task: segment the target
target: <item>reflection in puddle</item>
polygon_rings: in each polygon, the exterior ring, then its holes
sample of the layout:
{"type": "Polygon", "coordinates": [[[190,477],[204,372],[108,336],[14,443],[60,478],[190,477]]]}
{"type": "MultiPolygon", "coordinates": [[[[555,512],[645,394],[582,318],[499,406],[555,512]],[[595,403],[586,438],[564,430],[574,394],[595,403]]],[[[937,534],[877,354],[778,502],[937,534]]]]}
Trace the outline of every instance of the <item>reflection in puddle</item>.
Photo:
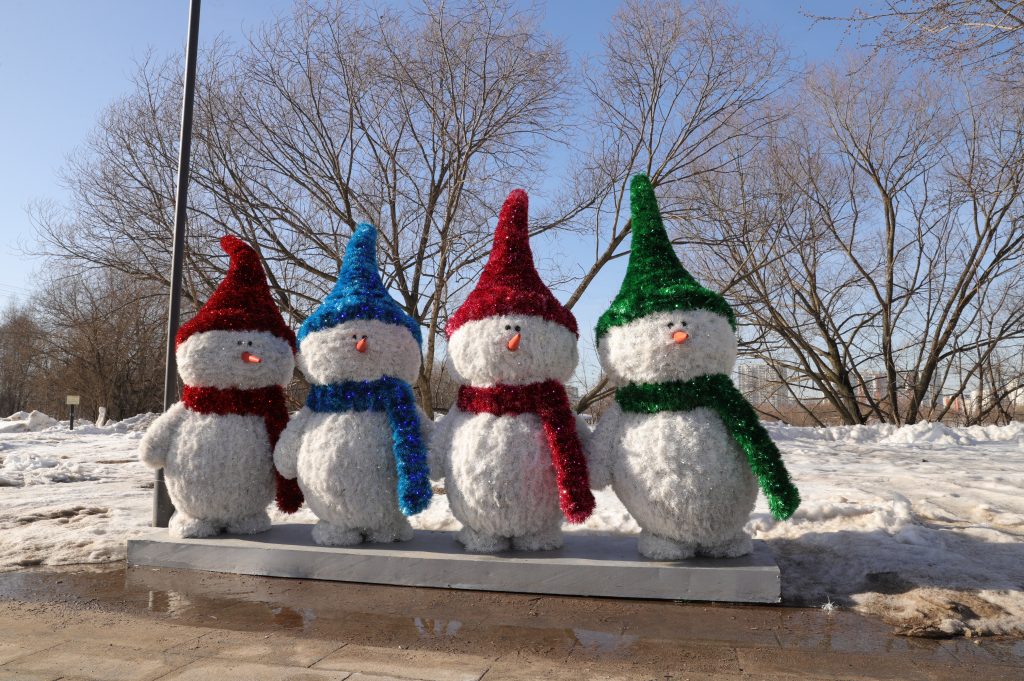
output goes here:
{"type": "Polygon", "coordinates": [[[164,613],[172,615],[179,615],[193,606],[191,602],[186,596],[175,591],[158,591],[150,590],[148,593],[148,608],[151,612],[164,613]]]}
{"type": "Polygon", "coordinates": [[[629,649],[640,637],[633,635],[625,635],[573,627],[572,632],[579,645],[585,650],[592,652],[610,653],[615,652],[622,652],[629,649]]]}
{"type": "MultiPolygon", "coordinates": [[[[774,609],[566,598],[433,590],[299,580],[272,579],[208,573],[121,567],[107,570],[51,569],[0,573],[0,599],[87,604],[124,612],[149,612],[184,624],[242,631],[300,631],[312,637],[386,648],[408,647],[500,655],[521,652],[554,658],[580,653],[590,660],[639,660],[638,648],[651,649],[665,660],[674,659],[679,642],[699,639],[754,642],[806,650],[903,654],[938,663],[949,654],[940,643],[892,636],[884,626],[848,612],[825,616],[816,610],[774,609]]],[[[1004,664],[1018,664],[1024,654],[1024,641],[989,640],[977,643],[946,643],[955,657],[958,645],[982,648],[1004,664]]]]}
{"type": "Polygon", "coordinates": [[[434,619],[415,617],[413,622],[421,638],[445,639],[454,637],[463,625],[457,620],[434,619]]]}

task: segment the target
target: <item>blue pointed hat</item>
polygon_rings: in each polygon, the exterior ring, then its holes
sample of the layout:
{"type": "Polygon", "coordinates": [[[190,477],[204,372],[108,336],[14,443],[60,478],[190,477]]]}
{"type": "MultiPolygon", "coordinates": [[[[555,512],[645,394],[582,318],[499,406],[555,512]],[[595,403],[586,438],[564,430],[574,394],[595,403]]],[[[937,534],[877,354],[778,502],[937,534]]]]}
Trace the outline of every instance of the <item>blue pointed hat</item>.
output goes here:
{"type": "Polygon", "coordinates": [[[421,346],[422,338],[420,326],[390,295],[381,280],[378,271],[376,252],[377,231],[374,226],[364,223],[359,225],[348,242],[336,285],[323,302],[302,324],[297,335],[299,343],[310,333],[330,328],[352,320],[377,320],[382,322],[406,327],[421,346]]]}

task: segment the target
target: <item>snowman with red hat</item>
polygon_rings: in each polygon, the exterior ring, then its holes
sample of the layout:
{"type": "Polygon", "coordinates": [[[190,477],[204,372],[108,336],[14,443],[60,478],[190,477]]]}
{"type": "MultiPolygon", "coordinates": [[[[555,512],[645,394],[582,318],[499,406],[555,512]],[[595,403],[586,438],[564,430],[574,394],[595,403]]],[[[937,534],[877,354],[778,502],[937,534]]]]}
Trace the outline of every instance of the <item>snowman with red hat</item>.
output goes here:
{"type": "Polygon", "coordinates": [[[431,450],[432,476],[444,479],[452,514],[464,525],[457,537],[468,551],[488,553],[506,550],[548,550],[562,546],[562,516],[572,523],[583,523],[594,507],[580,434],[589,434],[586,424],[573,413],[564,388],[578,361],[576,320],[543,283],[533,264],[527,225],[528,198],[523,190],[511,192],[500,213],[491,254],[478,284],[447,324],[449,360],[461,383],[456,404],[436,427],[431,450]]]}
{"type": "Polygon", "coordinates": [[[231,258],[226,277],[196,316],[180,327],[176,337],[176,367],[185,385],[181,399],[151,425],[139,445],[140,460],[151,468],[164,468],[169,496],[176,509],[168,530],[175,537],[207,537],[223,532],[250,534],[267,530],[272,525],[266,507],[276,496],[279,509],[293,513],[303,502],[296,481],[283,479],[274,469],[272,450],[288,419],[284,388],[293,375],[295,338],[274,303],[257,252],[235,236],[225,236],[219,244],[231,258]]]}

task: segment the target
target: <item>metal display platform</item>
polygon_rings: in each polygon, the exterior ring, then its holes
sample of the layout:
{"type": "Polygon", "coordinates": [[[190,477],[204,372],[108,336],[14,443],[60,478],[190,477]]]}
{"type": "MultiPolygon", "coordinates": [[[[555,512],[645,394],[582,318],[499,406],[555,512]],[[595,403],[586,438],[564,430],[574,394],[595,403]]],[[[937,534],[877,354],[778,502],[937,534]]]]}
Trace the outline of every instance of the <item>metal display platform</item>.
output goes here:
{"type": "Polygon", "coordinates": [[[466,553],[450,531],[417,531],[414,540],[389,544],[367,544],[351,547],[321,547],[312,542],[309,524],[281,524],[264,533],[246,536],[228,535],[205,539],[180,539],[169,537],[165,528],[128,541],[128,565],[161,567],[266,576],[409,586],[583,596],[752,603],[776,603],[780,601],[780,573],[771,551],[758,541],[751,555],[733,559],[693,559],[675,562],[653,561],[638,555],[635,536],[566,532],[563,548],[544,552],[509,552],[491,555],[466,553]]]}

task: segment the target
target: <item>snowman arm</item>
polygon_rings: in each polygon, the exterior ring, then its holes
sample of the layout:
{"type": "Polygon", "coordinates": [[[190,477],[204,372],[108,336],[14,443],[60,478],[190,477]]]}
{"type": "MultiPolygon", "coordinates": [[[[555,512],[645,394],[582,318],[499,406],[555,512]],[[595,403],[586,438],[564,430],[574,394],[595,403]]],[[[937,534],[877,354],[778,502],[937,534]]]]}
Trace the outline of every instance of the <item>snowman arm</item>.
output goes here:
{"type": "Polygon", "coordinates": [[[186,416],[186,406],[181,402],[177,402],[161,415],[149,426],[139,444],[139,457],[142,463],[151,468],[158,469],[165,466],[168,454],[175,435],[179,427],[186,416]]]}
{"type": "Polygon", "coordinates": [[[429,415],[421,408],[417,405],[416,409],[419,421],[421,437],[425,445],[429,447],[429,444],[435,428],[435,424],[429,415]]]}
{"type": "Polygon", "coordinates": [[[450,411],[437,422],[432,424],[428,455],[428,461],[431,481],[439,481],[446,476],[445,463],[445,454],[451,445],[453,417],[458,408],[453,405],[450,411]]]}
{"type": "Polygon", "coordinates": [[[291,419],[279,438],[274,450],[274,464],[281,476],[289,480],[297,478],[297,461],[303,435],[311,412],[308,407],[303,406],[291,419]]]}
{"type": "Polygon", "coordinates": [[[761,489],[768,500],[771,513],[776,519],[784,520],[792,516],[800,504],[800,495],[790,477],[777,447],[760,421],[755,410],[731,383],[724,389],[723,399],[716,400],[718,413],[733,439],[744,453],[761,489]]]}
{"type": "Polygon", "coordinates": [[[587,462],[588,478],[588,483],[592,489],[595,489],[593,482],[593,473],[590,461],[592,455],[593,445],[593,432],[586,420],[581,415],[575,414],[575,422],[577,434],[584,457],[587,462]]]}
{"type": "Polygon", "coordinates": [[[589,440],[589,447],[585,447],[585,451],[588,457],[588,467],[590,475],[591,489],[601,489],[611,484],[611,448],[618,425],[621,410],[617,403],[614,403],[605,410],[600,419],[589,440]]]}

